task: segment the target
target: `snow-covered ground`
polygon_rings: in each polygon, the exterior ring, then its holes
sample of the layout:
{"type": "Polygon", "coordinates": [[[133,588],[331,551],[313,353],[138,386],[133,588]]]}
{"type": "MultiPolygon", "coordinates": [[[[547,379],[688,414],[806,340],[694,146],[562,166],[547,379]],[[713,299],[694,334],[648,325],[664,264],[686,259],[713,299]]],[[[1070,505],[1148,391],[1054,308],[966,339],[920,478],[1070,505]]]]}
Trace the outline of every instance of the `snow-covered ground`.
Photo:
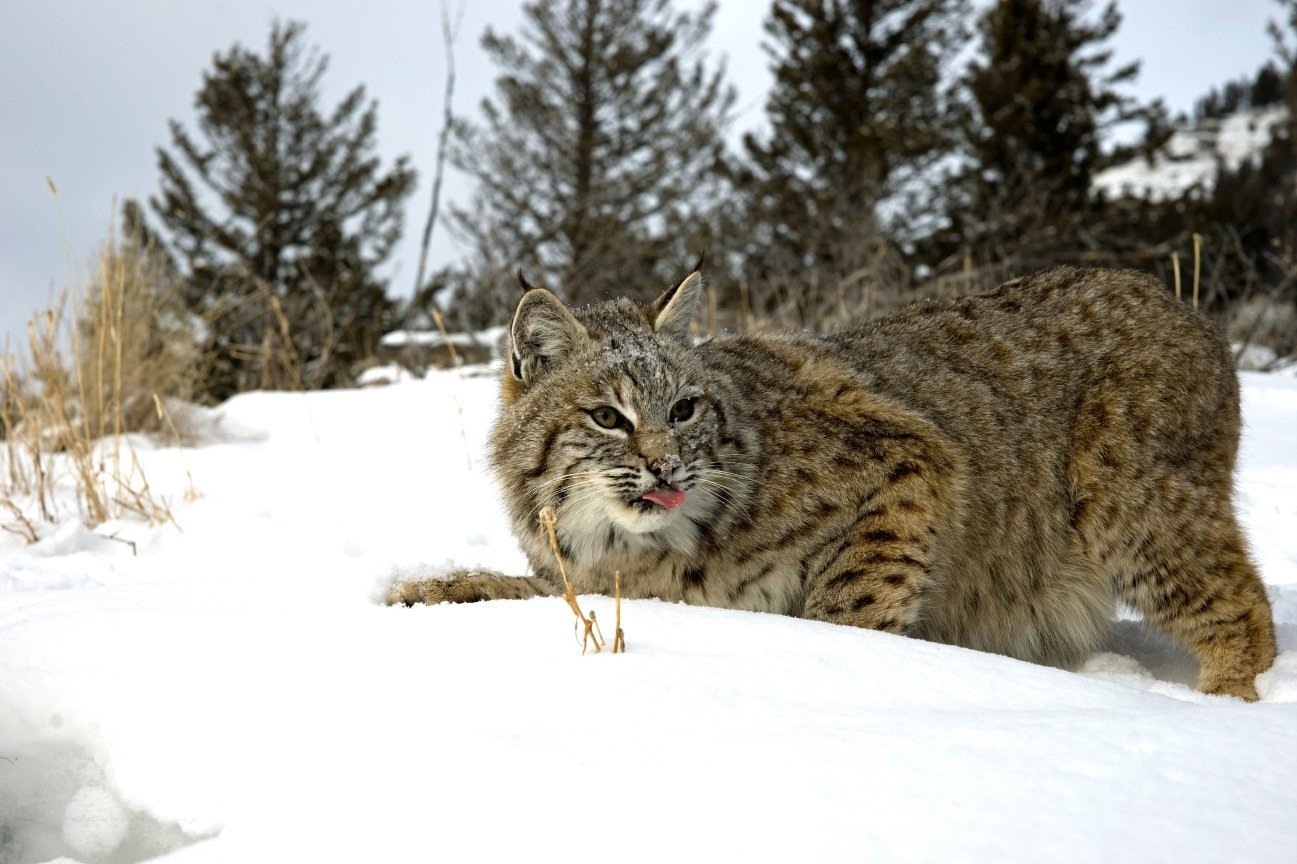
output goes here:
{"type": "Polygon", "coordinates": [[[1220,166],[1234,171],[1245,162],[1258,160],[1271,139],[1274,128],[1287,120],[1287,108],[1281,104],[1259,108],[1241,110],[1222,119],[1206,121],[1175,129],[1160,153],[1150,161],[1140,157],[1105,170],[1094,177],[1092,185],[1112,198],[1129,195],[1156,201],[1177,197],[1194,188],[1210,189],[1214,185],[1220,166]]]}
{"type": "MultiPolygon", "coordinates": [[[[69,512],[33,547],[0,533],[0,862],[127,862],[165,853],[167,862],[292,861],[1139,861],[1297,861],[1297,379],[1245,374],[1246,437],[1239,476],[1239,508],[1274,599],[1283,655],[1261,682],[1262,704],[1201,696],[1190,688],[1194,666],[1184,653],[1134,620],[1119,621],[1112,649],[1074,673],[905,638],[785,618],[636,601],[622,609],[630,653],[580,656],[569,610],[557,599],[389,610],[374,602],[397,569],[479,564],[517,572],[523,565],[483,468],[482,444],[493,410],[495,382],[486,375],[439,373],[390,387],[344,392],[242,395],[221,407],[212,441],[198,447],[140,452],[152,485],[170,497],[180,529],[119,522],[89,532],[69,512]],[[202,497],[185,501],[189,473],[202,497]]],[[[613,620],[611,600],[586,598],[606,624],[613,620]]]]}

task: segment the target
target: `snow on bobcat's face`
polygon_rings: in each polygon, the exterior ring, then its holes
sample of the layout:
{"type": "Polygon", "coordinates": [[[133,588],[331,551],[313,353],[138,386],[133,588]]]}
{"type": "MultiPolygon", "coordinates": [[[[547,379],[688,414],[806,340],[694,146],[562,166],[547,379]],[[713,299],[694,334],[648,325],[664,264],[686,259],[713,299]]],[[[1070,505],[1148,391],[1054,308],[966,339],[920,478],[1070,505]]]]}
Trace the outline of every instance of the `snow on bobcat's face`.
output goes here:
{"type": "Polygon", "coordinates": [[[672,526],[709,517],[717,487],[708,473],[715,442],[715,413],[704,381],[685,373],[667,356],[644,351],[641,345],[626,353],[616,345],[604,347],[592,384],[573,405],[570,420],[574,433],[567,449],[575,469],[562,477],[563,489],[560,513],[573,529],[607,537],[608,526],[637,536],[667,532],[660,540],[664,545],[677,546],[681,538],[672,536],[672,526]]]}
{"type": "Polygon", "coordinates": [[[696,273],[647,308],[620,299],[569,312],[550,292],[534,289],[525,294],[511,327],[511,363],[503,379],[501,418],[492,437],[492,458],[518,529],[525,532],[541,507],[554,507],[564,551],[589,564],[616,552],[627,554],[663,549],[690,552],[725,499],[726,484],[718,456],[718,430],[724,410],[715,403],[707,372],[695,358],[687,328],[697,299],[699,281],[696,273]]]}

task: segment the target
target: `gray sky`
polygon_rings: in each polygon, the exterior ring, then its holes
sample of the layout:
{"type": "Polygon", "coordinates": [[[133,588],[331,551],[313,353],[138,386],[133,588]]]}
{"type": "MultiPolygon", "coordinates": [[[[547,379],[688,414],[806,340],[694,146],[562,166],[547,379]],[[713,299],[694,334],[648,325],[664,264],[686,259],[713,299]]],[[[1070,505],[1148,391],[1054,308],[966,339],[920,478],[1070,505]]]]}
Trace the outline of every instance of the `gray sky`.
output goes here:
{"type": "MultiPolygon", "coordinates": [[[[192,100],[213,55],[237,41],[260,50],[274,16],[308,21],[308,38],[332,57],[324,88],[331,103],[360,82],[379,103],[379,145],[388,159],[409,152],[421,178],[407,212],[405,237],[390,266],[394,294],[409,294],[417,265],[418,238],[428,205],[444,80],[437,2],[310,0],[224,0],[220,2],[134,0],[100,3],[91,0],[0,3],[0,333],[17,340],[28,317],[67,284],[83,281],[94,251],[106,237],[115,202],[125,197],[147,198],[158,188],[154,148],[168,142],[167,120],[174,117],[192,128],[192,100]],[[57,185],[57,197],[46,188],[46,175],[57,185]]],[[[1115,42],[1116,60],[1143,59],[1143,71],[1135,92],[1142,97],[1162,96],[1173,110],[1187,110],[1208,87],[1253,71],[1271,52],[1264,25],[1278,7],[1269,0],[1119,0],[1125,20],[1115,42]]],[[[731,80],[739,90],[739,130],[758,125],[770,78],[760,46],[765,0],[722,0],[712,40],[713,51],[727,57],[731,80]]],[[[521,0],[468,0],[457,47],[457,113],[474,112],[497,74],[479,49],[478,37],[486,25],[513,32],[521,19],[521,0]]],[[[460,256],[443,227],[438,226],[431,262],[434,267],[460,256]]],[[[466,200],[472,189],[462,178],[450,176],[442,200],[466,200]]]]}

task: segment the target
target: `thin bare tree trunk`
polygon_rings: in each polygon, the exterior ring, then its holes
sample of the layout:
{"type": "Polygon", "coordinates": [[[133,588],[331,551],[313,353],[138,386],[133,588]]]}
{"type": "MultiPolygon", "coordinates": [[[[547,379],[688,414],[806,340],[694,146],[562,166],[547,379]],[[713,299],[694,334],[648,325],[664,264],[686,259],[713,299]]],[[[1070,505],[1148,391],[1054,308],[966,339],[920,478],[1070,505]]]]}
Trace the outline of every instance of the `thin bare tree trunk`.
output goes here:
{"type": "MultiPolygon", "coordinates": [[[[448,140],[453,120],[452,100],[455,82],[455,71],[453,49],[464,11],[464,1],[460,0],[452,23],[447,4],[445,0],[441,4],[442,33],[447,67],[444,103],[443,124],[439,137],[429,213],[422,233],[420,253],[414,289],[416,295],[424,286],[424,278],[429,248],[438,211],[448,140]]],[[[435,298],[430,298],[433,305],[437,306],[435,298]]]]}

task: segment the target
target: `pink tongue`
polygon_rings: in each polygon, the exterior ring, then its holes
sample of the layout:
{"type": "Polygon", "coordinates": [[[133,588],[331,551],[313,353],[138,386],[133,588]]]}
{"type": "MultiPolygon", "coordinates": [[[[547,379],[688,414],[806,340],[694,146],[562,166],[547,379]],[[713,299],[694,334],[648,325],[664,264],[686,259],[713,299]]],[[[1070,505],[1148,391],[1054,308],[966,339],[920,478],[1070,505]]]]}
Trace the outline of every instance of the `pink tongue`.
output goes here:
{"type": "Polygon", "coordinates": [[[658,487],[647,492],[642,495],[643,498],[658,504],[668,509],[673,509],[682,503],[685,498],[685,492],[667,487],[658,487]]]}

